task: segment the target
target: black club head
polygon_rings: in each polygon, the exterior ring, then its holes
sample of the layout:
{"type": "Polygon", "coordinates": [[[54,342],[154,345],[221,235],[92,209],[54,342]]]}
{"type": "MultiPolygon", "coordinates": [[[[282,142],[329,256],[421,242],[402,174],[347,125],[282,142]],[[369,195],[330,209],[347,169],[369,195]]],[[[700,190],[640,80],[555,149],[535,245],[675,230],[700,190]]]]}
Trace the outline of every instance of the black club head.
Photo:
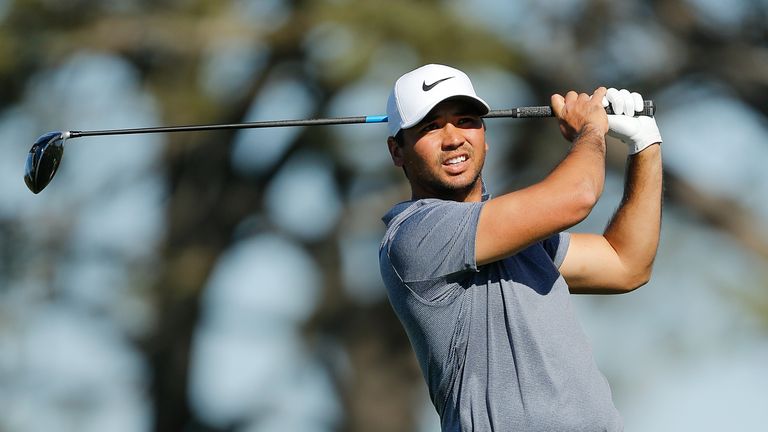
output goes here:
{"type": "Polygon", "coordinates": [[[50,132],[38,138],[31,148],[26,159],[24,179],[27,186],[32,192],[36,194],[43,190],[50,182],[54,176],[59,166],[64,150],[64,142],[69,136],[69,132],[55,131],[57,132],[50,132]]]}

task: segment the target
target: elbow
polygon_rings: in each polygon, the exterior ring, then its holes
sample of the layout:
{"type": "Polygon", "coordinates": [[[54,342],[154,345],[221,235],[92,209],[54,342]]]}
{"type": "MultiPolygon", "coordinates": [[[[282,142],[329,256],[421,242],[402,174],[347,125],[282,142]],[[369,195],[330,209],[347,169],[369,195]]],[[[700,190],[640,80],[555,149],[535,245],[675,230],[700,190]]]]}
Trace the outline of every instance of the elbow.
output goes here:
{"type": "Polygon", "coordinates": [[[636,290],[641,287],[645,285],[650,281],[652,270],[650,266],[649,267],[640,271],[634,272],[625,277],[623,282],[619,288],[620,293],[628,293],[636,290]]]}
{"type": "Polygon", "coordinates": [[[591,280],[567,279],[571,294],[589,294],[612,295],[626,294],[632,292],[648,283],[651,275],[650,268],[648,272],[628,273],[614,273],[605,279],[591,280]]]}
{"type": "Polygon", "coordinates": [[[573,192],[571,203],[572,205],[573,225],[582,221],[589,215],[597,203],[603,190],[592,182],[584,181],[581,185],[577,186],[573,192]]]}

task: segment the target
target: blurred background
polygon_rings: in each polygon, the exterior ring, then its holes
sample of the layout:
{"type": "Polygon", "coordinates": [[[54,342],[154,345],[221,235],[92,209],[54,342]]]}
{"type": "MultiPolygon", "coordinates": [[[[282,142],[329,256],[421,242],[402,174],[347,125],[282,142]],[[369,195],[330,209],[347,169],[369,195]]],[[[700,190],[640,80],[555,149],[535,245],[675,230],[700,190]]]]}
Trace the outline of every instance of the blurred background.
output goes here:
{"type": "MultiPolygon", "coordinates": [[[[666,188],[663,234],[653,278],[647,286],[623,296],[574,298],[579,316],[629,431],[681,431],[762,430],[768,422],[768,88],[768,0],[668,0],[615,2],[606,0],[427,0],[423,1],[267,0],[0,0],[0,431],[435,431],[439,424],[405,334],[390,309],[378,272],[377,249],[384,227],[380,219],[393,203],[410,198],[402,173],[388,160],[385,125],[344,126],[90,138],[70,141],[57,178],[38,196],[27,191],[22,179],[25,156],[35,138],[50,130],[79,130],[383,114],[389,89],[399,75],[424,63],[446,63],[466,70],[492,108],[547,104],[552,93],[608,86],[633,88],[658,104],[657,120],[665,140],[666,188]]],[[[485,178],[491,193],[498,194],[539,181],[568,151],[553,120],[489,120],[490,151],[485,178]]],[[[621,143],[609,142],[608,185],[599,206],[576,230],[601,230],[620,200],[626,152],[621,143]]]]}

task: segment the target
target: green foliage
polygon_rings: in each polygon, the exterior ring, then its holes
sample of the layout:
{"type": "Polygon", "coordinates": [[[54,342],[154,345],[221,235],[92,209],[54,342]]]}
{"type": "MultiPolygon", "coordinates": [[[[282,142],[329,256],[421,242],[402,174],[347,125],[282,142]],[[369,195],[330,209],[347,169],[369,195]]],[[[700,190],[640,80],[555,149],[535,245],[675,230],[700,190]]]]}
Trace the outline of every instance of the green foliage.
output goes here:
{"type": "MultiPolygon", "coordinates": [[[[468,14],[453,2],[392,0],[267,2],[150,0],[129,2],[21,0],[10,2],[0,28],[0,106],[8,112],[20,108],[31,85],[79,53],[104,53],[126,61],[140,78],[140,88],[150,94],[165,124],[243,122],[252,104],[279,79],[296,78],[313,97],[311,113],[326,113],[333,98],[365,77],[382,78],[372,70],[383,63],[400,72],[430,61],[479,68],[522,79],[532,97],[546,104],[551,93],[573,87],[581,90],[604,80],[656,91],[689,78],[715,80],[764,117],[767,111],[765,33],[754,27],[718,29],[700,18],[689,1],[620,2],[585,1],[572,16],[533,1],[518,24],[528,20],[544,27],[551,40],[510,40],[500,29],[481,20],[482,13],[468,14]],[[249,53],[266,52],[252,77],[230,100],[217,100],[202,89],[201,76],[213,50],[237,42],[249,53]],[[642,59],[621,70],[609,53],[615,30],[638,25],[638,16],[676,60],[673,70],[634,71],[642,59]],[[280,9],[261,16],[247,15],[247,6],[269,8],[280,9]]],[[[395,201],[404,197],[399,171],[356,172],[336,156],[329,165],[344,213],[330,232],[315,240],[294,236],[268,215],[266,197],[274,179],[294,156],[310,149],[332,156],[338,136],[327,130],[303,130],[296,134],[272,165],[257,173],[239,172],[233,159],[236,133],[167,136],[165,151],[153,170],[162,180],[164,225],[153,254],[139,258],[107,253],[103,259],[127,274],[121,282],[132,286],[123,308],[142,311],[148,318],[137,328],[121,328],[117,338],[128,341],[146,366],[145,384],[156,430],[231,430],[239,425],[213,426],[189,403],[189,369],[207,283],[218,260],[250,234],[275,231],[301,246],[322,270],[322,294],[312,317],[301,325],[307,350],[326,364],[344,411],[339,430],[413,430],[420,408],[422,382],[407,341],[383,296],[366,305],[344,289],[342,246],[349,234],[377,236],[380,215],[395,201]],[[341,370],[326,346],[339,346],[349,370],[341,370]]],[[[48,216],[42,203],[17,213],[0,213],[0,293],[41,286],[40,304],[59,302],[55,276],[83,257],[72,256],[79,213],[132,186],[125,180],[104,186],[98,195],[61,204],[56,236],[42,238],[30,228],[48,216]],[[21,250],[30,261],[5,258],[21,250]]],[[[728,235],[743,248],[765,258],[766,242],[738,221],[762,222],[747,207],[708,192],[703,185],[691,184],[669,168],[667,206],[683,208],[693,220],[728,235]]],[[[497,154],[510,190],[542,175],[562,156],[556,128],[527,122],[497,127],[511,129],[514,144],[501,143],[497,154]]],[[[745,310],[768,323],[765,289],[744,301],[745,310]]],[[[622,156],[609,164],[611,174],[621,174],[624,161],[622,156]]],[[[765,16],[764,6],[749,3],[757,16],[765,16]]],[[[14,148],[20,164],[26,149],[14,148]]],[[[60,101],[65,110],[77,101],[60,101]]],[[[0,329],[15,325],[0,319],[0,329]]],[[[38,199],[54,199],[46,190],[38,199]]],[[[109,315],[102,309],[88,313],[109,315]]]]}

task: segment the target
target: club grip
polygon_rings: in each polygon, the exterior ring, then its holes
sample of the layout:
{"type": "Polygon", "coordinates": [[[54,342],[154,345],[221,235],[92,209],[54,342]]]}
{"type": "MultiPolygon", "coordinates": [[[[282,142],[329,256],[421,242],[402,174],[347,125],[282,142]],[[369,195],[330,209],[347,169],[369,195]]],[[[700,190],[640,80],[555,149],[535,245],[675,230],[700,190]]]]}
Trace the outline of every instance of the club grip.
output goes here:
{"type": "MultiPolygon", "coordinates": [[[[643,116],[654,117],[655,113],[655,105],[653,100],[643,100],[643,110],[635,114],[635,117],[643,116]]],[[[615,114],[614,113],[610,105],[606,109],[607,114],[612,115],[610,114],[615,114]]]]}
{"type": "MultiPolygon", "coordinates": [[[[484,117],[489,118],[509,117],[518,118],[544,118],[553,117],[554,115],[550,106],[532,106],[528,107],[521,107],[502,110],[492,110],[484,117]]],[[[653,100],[644,100],[644,106],[643,111],[636,113],[636,116],[646,116],[653,117],[655,113],[655,105],[653,100]]],[[[609,105],[606,109],[606,111],[609,115],[614,113],[609,105]]]]}

